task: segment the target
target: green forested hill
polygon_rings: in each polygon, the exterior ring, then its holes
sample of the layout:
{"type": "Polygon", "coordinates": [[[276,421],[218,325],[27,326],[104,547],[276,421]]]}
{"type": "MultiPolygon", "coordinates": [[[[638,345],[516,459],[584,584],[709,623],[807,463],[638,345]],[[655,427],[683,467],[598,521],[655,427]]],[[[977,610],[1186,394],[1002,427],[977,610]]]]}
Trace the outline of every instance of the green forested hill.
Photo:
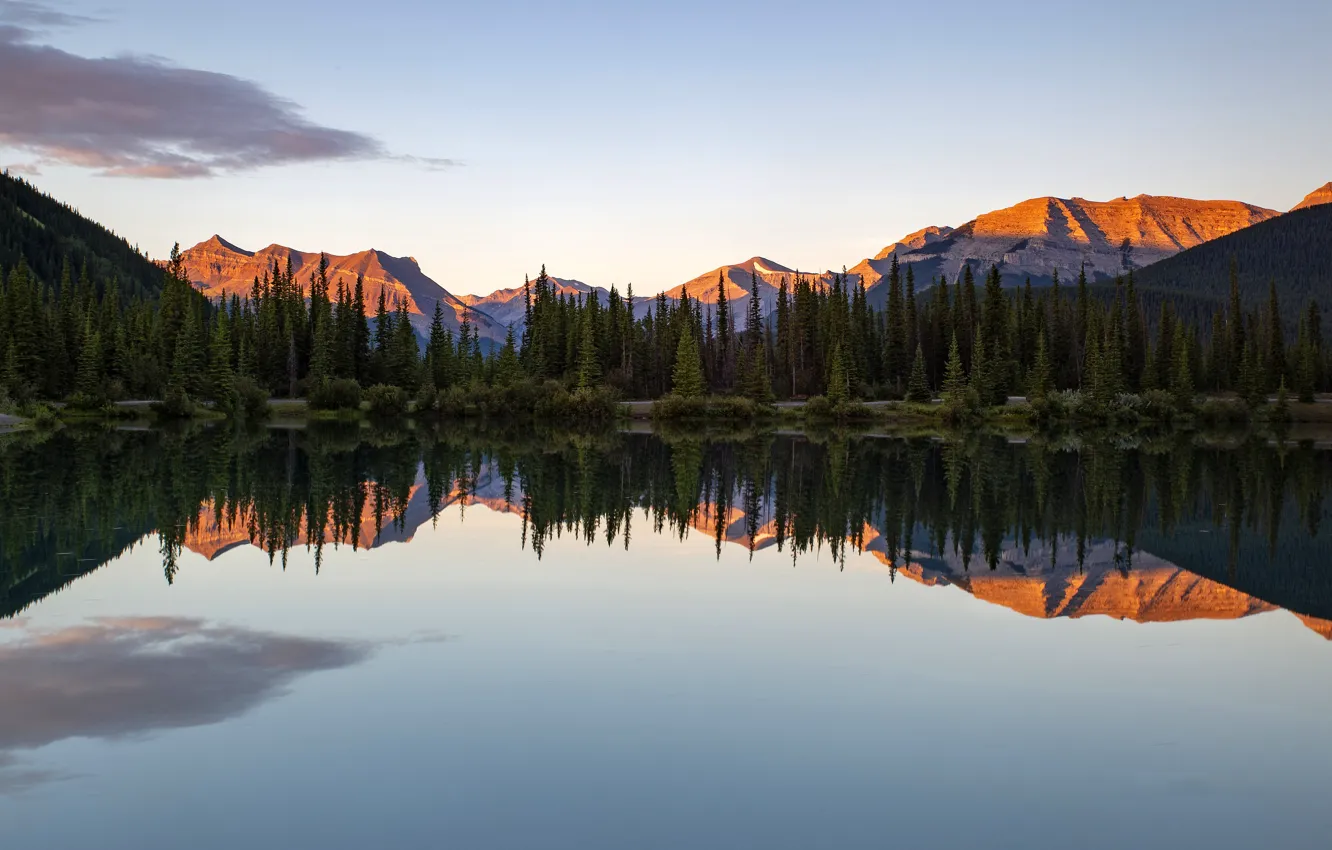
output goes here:
{"type": "Polygon", "coordinates": [[[1267,302],[1270,282],[1275,282],[1284,317],[1291,326],[1312,297],[1326,309],[1332,302],[1332,203],[1291,212],[1195,247],[1136,271],[1137,288],[1143,293],[1176,294],[1192,300],[1220,305],[1229,298],[1232,258],[1236,268],[1240,293],[1246,307],[1257,307],[1267,302]]]}
{"type": "Polygon", "coordinates": [[[39,279],[49,284],[57,284],[67,259],[75,276],[86,266],[90,278],[107,286],[116,281],[125,301],[135,296],[152,297],[160,294],[163,283],[163,271],[136,251],[126,240],[81,215],[72,208],[39,191],[29,183],[6,172],[0,175],[0,270],[12,270],[23,258],[39,279]]]}

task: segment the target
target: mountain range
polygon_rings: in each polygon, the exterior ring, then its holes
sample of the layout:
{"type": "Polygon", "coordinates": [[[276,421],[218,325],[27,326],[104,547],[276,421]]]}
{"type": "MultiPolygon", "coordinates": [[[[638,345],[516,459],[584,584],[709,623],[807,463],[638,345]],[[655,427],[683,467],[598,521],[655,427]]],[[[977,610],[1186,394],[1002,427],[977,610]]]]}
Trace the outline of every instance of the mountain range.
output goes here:
{"type": "MultiPolygon", "coordinates": [[[[1130,270],[1142,270],[1173,257],[1272,220],[1288,218],[1277,211],[1233,200],[1204,201],[1162,196],[1140,195],[1101,202],[1077,198],[1039,197],[981,215],[957,227],[932,225],[907,235],[848,269],[848,283],[864,282],[870,303],[881,308],[887,297],[887,274],[895,255],[902,266],[912,265],[918,290],[941,274],[953,280],[965,264],[980,272],[997,265],[1006,285],[1017,285],[1029,278],[1036,284],[1048,283],[1054,271],[1070,283],[1084,267],[1091,282],[1106,281],[1130,270]]],[[[391,305],[405,301],[418,334],[427,332],[436,302],[444,307],[445,326],[456,331],[466,313],[485,339],[503,340],[509,326],[522,327],[525,312],[521,286],[485,294],[455,296],[425,274],[413,258],[396,258],[375,249],[346,256],[330,256],[330,275],[350,286],[362,274],[371,308],[383,288],[391,305]]],[[[211,297],[248,293],[256,276],[290,259],[298,280],[306,285],[320,255],[275,245],[251,253],[215,236],[183,252],[187,269],[196,287],[211,297]]],[[[739,327],[744,325],[750,291],[756,277],[763,315],[773,310],[779,285],[784,278],[792,286],[798,273],[819,287],[832,283],[833,271],[802,272],[757,255],[745,261],[721,266],[665,291],[666,296],[677,301],[685,292],[709,306],[717,303],[719,278],[723,283],[739,327]]],[[[558,294],[581,299],[594,292],[604,299],[609,291],[572,278],[550,277],[558,294]]],[[[1332,204],[1332,182],[1307,195],[1294,212],[1332,204]]],[[[636,307],[655,299],[641,294],[634,299],[636,307]]],[[[1190,282],[1175,280],[1171,285],[1186,292],[1190,282]]]]}
{"type": "MultiPolygon", "coordinates": [[[[415,259],[394,257],[378,250],[372,249],[345,256],[329,255],[330,292],[336,292],[339,282],[352,290],[358,277],[362,278],[368,310],[373,313],[382,290],[390,310],[400,303],[406,304],[411,323],[420,336],[428,333],[436,303],[443,307],[444,326],[456,332],[465,313],[469,315],[484,337],[503,341],[507,328],[483,312],[476,311],[423,273],[415,259]]],[[[211,298],[249,295],[255,280],[271,272],[275,262],[283,270],[289,261],[295,278],[308,294],[310,278],[319,266],[319,252],[304,252],[274,244],[257,251],[247,251],[215,235],[182,253],[186,270],[195,287],[211,298]]]]}

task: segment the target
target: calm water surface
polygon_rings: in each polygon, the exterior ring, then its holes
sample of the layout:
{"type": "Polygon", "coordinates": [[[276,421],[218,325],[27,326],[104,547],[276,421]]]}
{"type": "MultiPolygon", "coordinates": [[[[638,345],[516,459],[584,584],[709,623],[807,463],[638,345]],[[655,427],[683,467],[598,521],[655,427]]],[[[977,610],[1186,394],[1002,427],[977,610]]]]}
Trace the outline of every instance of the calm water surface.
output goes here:
{"type": "Polygon", "coordinates": [[[219,430],[0,436],[0,815],[6,848],[157,848],[1196,847],[1326,848],[1332,841],[1332,517],[1332,450],[1314,443],[1168,441],[1134,446],[754,435],[732,440],[642,435],[434,434],[336,429],[235,433],[219,430]]]}

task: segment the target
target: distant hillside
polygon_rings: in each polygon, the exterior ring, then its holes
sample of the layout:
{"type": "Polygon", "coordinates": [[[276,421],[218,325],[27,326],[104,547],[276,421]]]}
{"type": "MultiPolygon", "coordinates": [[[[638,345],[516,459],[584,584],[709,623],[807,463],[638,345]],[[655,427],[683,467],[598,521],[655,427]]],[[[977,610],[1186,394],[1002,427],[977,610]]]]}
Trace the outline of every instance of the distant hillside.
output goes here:
{"type": "Polygon", "coordinates": [[[1295,315],[1312,297],[1318,299],[1325,311],[1332,306],[1332,203],[1302,208],[1195,247],[1135,272],[1140,291],[1164,294],[1178,294],[1196,299],[1211,299],[1219,303],[1229,296],[1231,260],[1236,262],[1240,291],[1247,304],[1254,307],[1267,302],[1270,281],[1275,281],[1284,312],[1289,317],[1295,315]]]}
{"type": "Polygon", "coordinates": [[[40,279],[51,284],[58,284],[66,257],[75,277],[86,264],[92,280],[117,280],[126,298],[134,296],[153,297],[161,292],[163,272],[122,238],[80,214],[73,208],[52,198],[25,181],[6,173],[0,174],[0,269],[11,270],[23,258],[40,279]]]}

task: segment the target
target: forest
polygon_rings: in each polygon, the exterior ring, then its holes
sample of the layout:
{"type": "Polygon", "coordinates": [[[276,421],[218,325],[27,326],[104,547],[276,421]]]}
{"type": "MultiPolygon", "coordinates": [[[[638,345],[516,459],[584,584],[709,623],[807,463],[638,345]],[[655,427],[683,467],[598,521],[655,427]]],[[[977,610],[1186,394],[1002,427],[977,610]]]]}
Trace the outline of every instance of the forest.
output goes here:
{"type": "Polygon", "coordinates": [[[747,315],[736,315],[720,285],[715,306],[686,294],[635,309],[631,292],[579,298],[556,295],[543,274],[525,284],[525,327],[487,356],[466,318],[455,337],[437,312],[426,340],[417,340],[404,303],[367,305],[361,285],[331,289],[322,264],[304,287],[283,267],[268,271],[247,296],[211,304],[189,286],[179,255],[173,252],[157,299],[132,298],[66,263],[54,284],[43,283],[22,260],[5,277],[0,293],[0,386],[12,400],[54,399],[92,408],[123,398],[206,400],[230,411],[257,397],[308,397],[315,406],[359,406],[362,388],[386,388],[428,410],[442,395],[550,382],[566,391],[610,390],[623,399],[736,395],[757,401],[825,396],[835,405],[858,399],[904,399],[923,402],[939,396],[986,408],[1015,395],[1037,398],[1072,389],[1108,407],[1125,394],[1166,393],[1185,405],[1198,393],[1235,392],[1258,404],[1284,386],[1305,400],[1328,387],[1329,367],[1320,308],[1312,299],[1289,328],[1273,285],[1266,306],[1247,310],[1232,266],[1229,303],[1202,334],[1164,301],[1150,323],[1132,272],[1116,284],[1110,299],[1095,297],[1084,276],[1069,286],[1004,290],[993,266],[981,282],[965,266],[955,282],[936,278],[920,293],[911,267],[891,269],[885,310],[870,309],[863,289],[838,278],[823,288],[800,276],[780,284],[775,311],[763,317],[757,296],[747,299],[747,315]]]}

